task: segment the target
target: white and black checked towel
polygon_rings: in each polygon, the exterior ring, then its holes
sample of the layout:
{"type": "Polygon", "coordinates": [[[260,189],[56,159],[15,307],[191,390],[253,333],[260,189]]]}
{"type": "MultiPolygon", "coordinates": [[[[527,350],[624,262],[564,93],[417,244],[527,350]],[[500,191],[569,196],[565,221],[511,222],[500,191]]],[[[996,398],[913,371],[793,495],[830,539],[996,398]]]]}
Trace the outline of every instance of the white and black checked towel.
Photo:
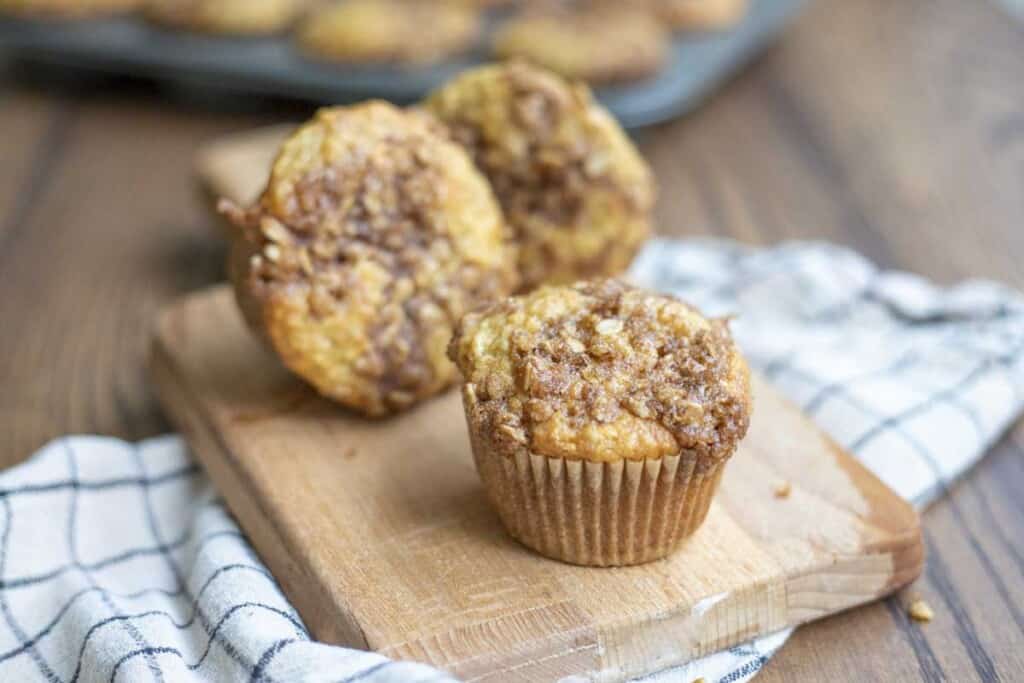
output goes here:
{"type": "MultiPolygon", "coordinates": [[[[0,681],[210,681],[235,680],[404,682],[449,680],[423,665],[389,662],[378,655],[312,643],[301,620],[249,546],[176,436],[132,444],[106,438],[82,436],[55,440],[23,465],[0,474],[0,681]]],[[[712,314],[737,314],[733,328],[751,363],[898,492],[922,506],[978,458],[1018,414],[1024,394],[1024,298],[993,283],[971,282],[943,291],[912,275],[881,272],[853,252],[823,244],[795,244],[757,251],[729,243],[655,241],[646,248],[632,270],[635,280],[693,301],[712,314]]],[[[742,681],[755,674],[789,634],[785,631],[649,678],[658,681],[742,681]]]]}

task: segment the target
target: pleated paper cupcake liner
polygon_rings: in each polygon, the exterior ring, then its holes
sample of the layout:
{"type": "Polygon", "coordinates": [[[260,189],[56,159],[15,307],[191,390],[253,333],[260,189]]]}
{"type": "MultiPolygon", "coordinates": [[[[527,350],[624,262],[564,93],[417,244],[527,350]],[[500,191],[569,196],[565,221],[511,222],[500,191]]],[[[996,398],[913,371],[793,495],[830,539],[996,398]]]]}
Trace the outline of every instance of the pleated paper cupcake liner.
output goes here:
{"type": "Polygon", "coordinates": [[[487,492],[509,533],[523,544],[548,557],[574,564],[593,566],[619,566],[643,563],[666,557],[704,522],[724,468],[724,460],[710,467],[695,467],[696,458],[678,455],[656,459],[597,462],[548,457],[529,452],[525,447],[510,455],[489,447],[489,435],[481,433],[479,421],[474,419],[473,397],[467,394],[465,404],[475,462],[487,492]]]}

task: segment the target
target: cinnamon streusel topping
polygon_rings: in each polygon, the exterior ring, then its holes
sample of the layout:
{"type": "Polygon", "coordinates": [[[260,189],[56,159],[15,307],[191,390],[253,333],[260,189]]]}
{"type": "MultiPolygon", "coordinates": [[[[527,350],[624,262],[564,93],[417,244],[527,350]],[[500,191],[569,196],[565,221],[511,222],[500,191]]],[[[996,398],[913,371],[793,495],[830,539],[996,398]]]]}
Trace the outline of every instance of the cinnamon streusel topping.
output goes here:
{"type": "Polygon", "coordinates": [[[285,142],[274,164],[268,186],[257,205],[247,210],[226,206],[225,211],[241,228],[241,242],[235,246],[233,277],[241,306],[252,324],[263,332],[288,366],[326,395],[370,415],[380,415],[402,409],[450,384],[457,373],[444,354],[456,322],[465,312],[508,293],[515,285],[514,250],[509,246],[498,207],[489,188],[461,148],[444,138],[436,121],[425,112],[403,111],[381,101],[323,110],[285,142]]]}
{"type": "Polygon", "coordinates": [[[525,290],[542,283],[564,283],[587,277],[618,274],[625,269],[650,230],[650,215],[654,199],[654,185],[650,170],[613,118],[595,102],[584,84],[571,84],[554,75],[519,61],[469,70],[433,94],[425,105],[448,126],[454,139],[466,148],[490,182],[520,246],[519,267],[525,290]]]}
{"type": "Polygon", "coordinates": [[[600,461],[656,458],[680,453],[708,466],[730,456],[748,428],[750,407],[748,370],[723,320],[708,320],[688,304],[612,280],[561,287],[544,287],[529,295],[508,299],[464,318],[449,349],[475,399],[483,430],[508,455],[523,448],[543,456],[600,461]]]}

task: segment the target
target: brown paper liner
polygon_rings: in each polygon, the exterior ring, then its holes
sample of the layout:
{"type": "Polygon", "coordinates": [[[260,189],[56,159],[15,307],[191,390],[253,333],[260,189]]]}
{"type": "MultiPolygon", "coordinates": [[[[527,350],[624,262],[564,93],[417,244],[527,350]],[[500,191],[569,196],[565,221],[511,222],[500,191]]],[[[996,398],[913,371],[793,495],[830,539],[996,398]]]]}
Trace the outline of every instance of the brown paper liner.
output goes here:
{"type": "Polygon", "coordinates": [[[489,437],[482,430],[471,389],[464,390],[464,403],[475,462],[489,497],[510,534],[525,545],[550,558],[581,565],[596,566],[621,566],[648,562],[667,556],[705,520],[724,468],[724,460],[710,467],[695,468],[695,458],[676,455],[656,459],[595,462],[548,457],[529,452],[525,447],[509,455],[488,446],[489,437]]]}

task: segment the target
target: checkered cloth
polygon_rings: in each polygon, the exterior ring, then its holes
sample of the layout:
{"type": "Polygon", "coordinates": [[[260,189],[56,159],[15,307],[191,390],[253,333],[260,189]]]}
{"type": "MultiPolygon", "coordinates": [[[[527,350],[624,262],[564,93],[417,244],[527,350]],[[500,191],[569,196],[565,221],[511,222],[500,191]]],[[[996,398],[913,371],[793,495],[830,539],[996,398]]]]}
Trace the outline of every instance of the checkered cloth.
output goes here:
{"type": "MultiPolygon", "coordinates": [[[[0,476],[0,681],[214,681],[233,680],[406,682],[451,680],[424,665],[389,662],[379,655],[316,644],[219,501],[177,436],[131,444],[108,438],[82,436],[55,440],[24,464],[0,476]]],[[[792,244],[769,250],[754,250],[729,243],[655,241],[638,257],[632,276],[643,284],[683,296],[715,315],[737,315],[733,328],[751,363],[896,490],[919,505],[933,498],[977,459],[1018,414],[1024,392],[1024,298],[993,283],[971,282],[943,291],[912,275],[881,272],[853,252],[824,244],[792,244]]],[[[754,675],[789,635],[783,632],[645,679],[652,681],[743,681],[754,675]]]]}

